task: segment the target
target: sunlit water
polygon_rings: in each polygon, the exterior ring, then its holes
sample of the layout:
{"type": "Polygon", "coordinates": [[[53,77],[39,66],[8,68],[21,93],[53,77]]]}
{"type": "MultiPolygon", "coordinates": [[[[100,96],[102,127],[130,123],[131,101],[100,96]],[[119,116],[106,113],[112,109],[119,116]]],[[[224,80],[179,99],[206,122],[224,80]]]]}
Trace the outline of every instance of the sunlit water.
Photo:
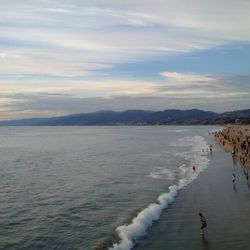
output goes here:
{"type": "MultiPolygon", "coordinates": [[[[114,249],[130,249],[145,244],[141,249],[146,249],[147,244],[147,237],[150,237],[152,224],[160,222],[161,218],[182,190],[194,180],[199,179],[199,174],[210,166],[210,156],[206,151],[211,140],[207,133],[215,128],[208,127],[192,127],[157,126],[153,127],[0,127],[0,249],[90,249],[107,244],[114,249]],[[196,173],[192,169],[192,165],[196,165],[196,173]]],[[[163,245],[156,249],[165,249],[163,245]]],[[[152,232],[157,229],[153,227],[152,232]]]]}

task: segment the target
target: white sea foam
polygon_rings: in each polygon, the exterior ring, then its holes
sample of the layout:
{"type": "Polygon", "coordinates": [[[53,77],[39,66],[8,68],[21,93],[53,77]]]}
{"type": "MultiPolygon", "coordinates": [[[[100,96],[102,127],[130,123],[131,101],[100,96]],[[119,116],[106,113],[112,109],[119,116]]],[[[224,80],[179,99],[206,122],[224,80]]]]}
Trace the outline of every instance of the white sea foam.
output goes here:
{"type": "Polygon", "coordinates": [[[202,155],[200,149],[208,146],[205,141],[203,137],[199,136],[193,136],[195,137],[184,138],[182,142],[178,141],[177,145],[181,145],[184,140],[186,146],[190,145],[192,149],[190,152],[189,157],[190,161],[188,166],[184,164],[179,166],[180,178],[176,184],[169,187],[168,192],[163,194],[158,197],[157,203],[153,203],[143,210],[132,220],[131,224],[119,226],[116,230],[120,238],[120,242],[113,245],[112,250],[128,250],[132,248],[136,240],[145,234],[154,221],[158,220],[161,214],[162,210],[167,208],[174,200],[177,195],[179,190],[183,188],[197,178],[200,172],[204,170],[208,166],[209,160],[206,155],[202,155]],[[194,163],[196,167],[196,171],[194,172],[191,167],[194,163]]]}
{"type": "Polygon", "coordinates": [[[175,177],[175,175],[173,171],[172,170],[161,167],[158,167],[154,169],[155,170],[151,172],[148,176],[149,177],[155,179],[162,179],[173,180],[175,177]]]}
{"type": "MultiPolygon", "coordinates": [[[[180,147],[187,146],[196,146],[192,144],[196,141],[200,141],[200,138],[204,138],[200,136],[193,136],[191,137],[187,137],[181,138],[172,142],[169,143],[170,146],[180,147]]],[[[204,144],[205,146],[208,144],[204,144]]],[[[200,144],[201,146],[203,145],[201,144],[200,144]]]]}
{"type": "Polygon", "coordinates": [[[178,130],[173,130],[172,132],[176,133],[180,133],[188,131],[188,129],[176,129],[178,130]]]}

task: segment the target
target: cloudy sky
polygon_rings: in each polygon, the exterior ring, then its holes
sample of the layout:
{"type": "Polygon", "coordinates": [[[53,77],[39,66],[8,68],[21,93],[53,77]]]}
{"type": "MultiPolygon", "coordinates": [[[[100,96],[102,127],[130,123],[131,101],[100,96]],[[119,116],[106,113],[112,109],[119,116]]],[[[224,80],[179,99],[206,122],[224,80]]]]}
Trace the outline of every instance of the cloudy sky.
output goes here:
{"type": "Polygon", "coordinates": [[[90,0],[0,0],[0,120],[17,118],[57,116],[66,114],[91,112],[99,110],[119,110],[134,109],[161,110],[173,108],[185,109],[196,108],[220,112],[232,110],[250,108],[250,1],[245,0],[90,0]]]}

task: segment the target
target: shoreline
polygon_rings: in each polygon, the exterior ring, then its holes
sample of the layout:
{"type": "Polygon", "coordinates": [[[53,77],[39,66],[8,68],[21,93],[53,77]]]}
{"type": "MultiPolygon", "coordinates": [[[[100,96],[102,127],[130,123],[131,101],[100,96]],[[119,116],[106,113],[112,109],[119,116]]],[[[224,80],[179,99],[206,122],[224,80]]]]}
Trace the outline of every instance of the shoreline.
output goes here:
{"type": "Polygon", "coordinates": [[[214,132],[214,138],[217,143],[221,147],[227,152],[231,152],[233,162],[239,163],[240,166],[250,168],[250,125],[230,125],[221,130],[214,132]]]}
{"type": "Polygon", "coordinates": [[[209,166],[199,177],[186,188],[180,192],[176,200],[170,207],[167,212],[163,212],[160,220],[151,229],[150,234],[141,240],[135,248],[137,250],[162,249],[192,249],[196,250],[203,249],[218,249],[222,250],[233,249],[237,250],[246,249],[249,245],[249,220],[248,222],[249,212],[250,186],[246,176],[249,170],[241,168],[235,165],[230,156],[219,143],[213,143],[215,132],[210,132],[206,142],[213,145],[213,152],[208,156],[210,161],[209,166]],[[202,238],[199,231],[200,227],[198,215],[200,211],[205,214],[209,226],[205,229],[205,237],[202,238]],[[236,182],[233,186],[231,178],[233,172],[236,176],[236,182]]]}

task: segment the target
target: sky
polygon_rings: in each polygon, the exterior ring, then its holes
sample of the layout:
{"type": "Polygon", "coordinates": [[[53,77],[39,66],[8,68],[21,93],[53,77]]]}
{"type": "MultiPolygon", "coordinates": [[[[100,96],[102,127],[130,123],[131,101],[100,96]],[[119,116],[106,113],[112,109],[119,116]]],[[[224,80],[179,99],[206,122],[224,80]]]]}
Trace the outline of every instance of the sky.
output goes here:
{"type": "Polygon", "coordinates": [[[0,120],[4,120],[34,117],[47,117],[78,113],[85,113],[103,110],[112,110],[119,111],[131,109],[158,110],[173,109],[190,109],[195,108],[219,112],[250,108],[250,1],[244,0],[114,0],[0,0],[0,120]]]}

